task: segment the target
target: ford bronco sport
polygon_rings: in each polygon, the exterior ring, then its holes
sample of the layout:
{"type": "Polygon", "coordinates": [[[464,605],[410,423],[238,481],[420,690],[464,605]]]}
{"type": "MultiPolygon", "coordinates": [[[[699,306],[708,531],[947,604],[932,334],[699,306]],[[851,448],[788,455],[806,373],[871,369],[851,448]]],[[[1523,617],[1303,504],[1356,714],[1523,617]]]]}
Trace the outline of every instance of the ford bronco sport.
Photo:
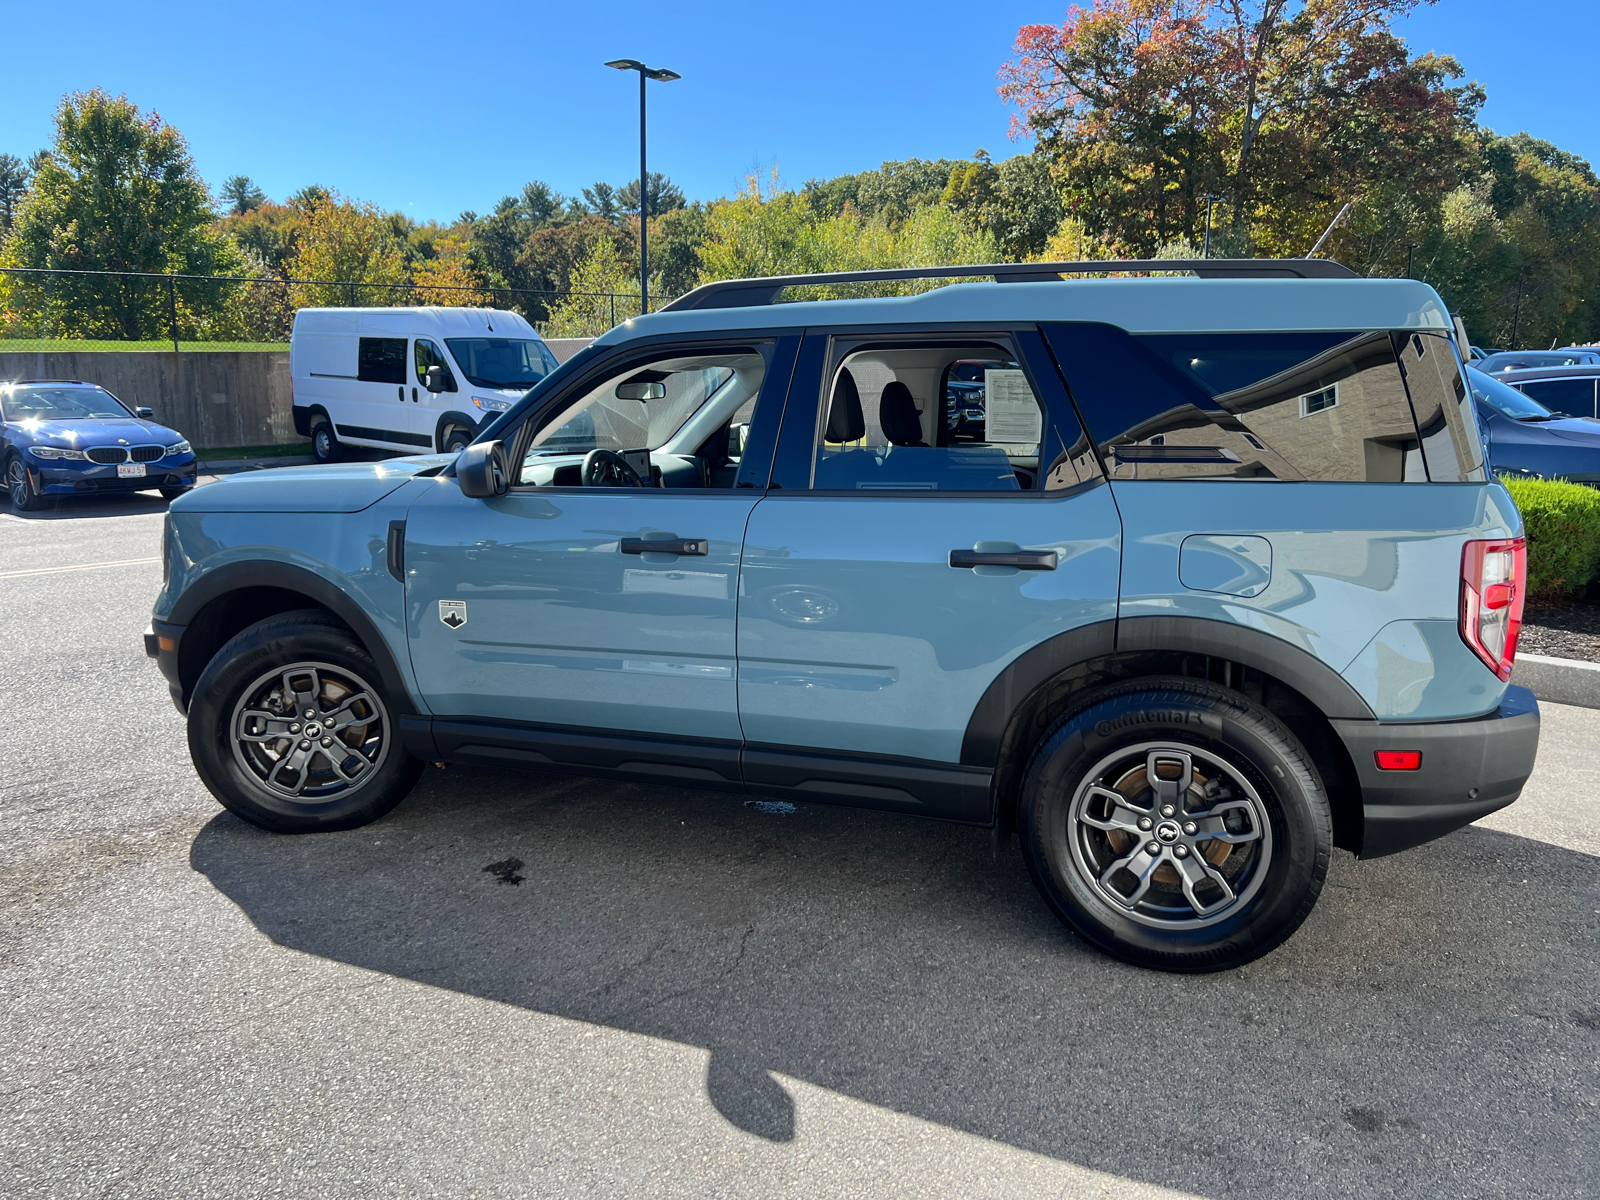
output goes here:
{"type": "Polygon", "coordinates": [[[1369,858],[1415,847],[1514,801],[1534,765],[1539,715],[1530,692],[1509,685],[1527,572],[1520,515],[1486,467],[1448,311],[1422,282],[1362,279],[1319,259],[1121,264],[1122,272],[1189,271],[1191,277],[1063,279],[1107,264],[1033,264],[714,283],[612,330],[539,383],[460,454],[236,475],[174,502],[164,536],[165,582],[146,641],[186,718],[195,769],[225,807],[276,832],[352,829],[398,805],[428,761],[528,767],[916,814],[1019,833],[1027,867],[1055,913],[1105,952],[1161,970],[1208,971],[1246,963],[1284,941],[1313,908],[1335,845],[1369,858]],[[776,302],[803,285],[961,274],[992,278],[896,298],[776,302]],[[945,409],[954,364],[983,364],[982,432],[953,438],[945,409]]]}

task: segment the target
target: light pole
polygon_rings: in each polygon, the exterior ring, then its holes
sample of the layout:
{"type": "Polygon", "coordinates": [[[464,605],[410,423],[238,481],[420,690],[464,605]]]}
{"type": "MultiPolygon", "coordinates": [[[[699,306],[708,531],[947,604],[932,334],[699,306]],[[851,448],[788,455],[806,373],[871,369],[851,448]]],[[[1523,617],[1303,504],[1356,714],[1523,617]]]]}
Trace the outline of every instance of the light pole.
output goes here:
{"type": "Polygon", "coordinates": [[[639,73],[640,133],[640,175],[639,192],[641,313],[648,313],[647,200],[648,175],[646,157],[646,85],[648,80],[667,82],[681,79],[679,74],[668,69],[650,68],[634,59],[618,59],[605,62],[606,66],[620,70],[633,70],[639,73]]]}

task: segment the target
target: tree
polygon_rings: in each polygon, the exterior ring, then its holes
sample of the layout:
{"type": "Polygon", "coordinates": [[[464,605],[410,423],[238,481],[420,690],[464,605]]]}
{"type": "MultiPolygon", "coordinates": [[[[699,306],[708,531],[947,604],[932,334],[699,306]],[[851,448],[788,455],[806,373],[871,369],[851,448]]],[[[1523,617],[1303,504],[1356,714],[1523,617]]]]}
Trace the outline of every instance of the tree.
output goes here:
{"type": "Polygon", "coordinates": [[[1057,231],[1065,214],[1047,159],[1041,155],[1016,155],[996,166],[981,148],[970,163],[957,164],[951,171],[941,202],[958,215],[969,230],[992,233],[1004,259],[1012,260],[1035,258],[1043,253],[1052,235],[1057,231]]]}
{"type": "Polygon", "coordinates": [[[839,215],[848,206],[867,218],[880,217],[892,225],[904,221],[917,209],[939,201],[957,163],[946,159],[932,160],[910,159],[902,161],[886,161],[877,169],[831,179],[808,181],[803,190],[809,205],[820,214],[839,215]]]}
{"type": "Polygon", "coordinates": [[[229,203],[227,211],[241,216],[260,206],[266,199],[265,193],[247,175],[235,175],[226,180],[221,189],[221,198],[229,203]]]}
{"type": "Polygon", "coordinates": [[[0,155],[0,235],[10,232],[13,226],[16,210],[26,192],[32,173],[31,168],[14,155],[0,155]]]}
{"type": "Polygon", "coordinates": [[[591,186],[582,189],[583,200],[588,212],[605,220],[615,223],[619,222],[622,216],[619,192],[611,185],[602,181],[598,181],[591,186]]]}
{"type": "Polygon", "coordinates": [[[401,286],[410,283],[404,244],[396,235],[392,224],[375,205],[344,200],[335,192],[328,192],[326,197],[306,205],[293,256],[287,265],[292,278],[303,281],[294,287],[294,302],[301,307],[349,306],[382,306],[407,302],[409,298],[401,286]]]}
{"type": "Polygon", "coordinates": [[[601,236],[593,240],[589,251],[570,276],[571,293],[553,305],[545,332],[549,337],[596,337],[622,320],[638,315],[640,307],[637,264],[628,262],[613,239],[601,236]]]}
{"type": "Polygon", "coordinates": [[[1399,200],[1433,204],[1458,180],[1482,91],[1475,85],[1450,86],[1462,73],[1454,59],[1428,54],[1413,58],[1390,26],[1420,0],[1096,0],[1092,9],[1071,8],[1061,26],[1031,25],[1019,30],[1015,59],[1003,67],[1001,94],[1022,110],[1018,126],[1038,135],[1040,151],[1051,160],[1069,210],[1121,251],[1145,255],[1175,238],[1203,239],[1206,195],[1224,195],[1233,249],[1301,254],[1346,200],[1354,201],[1360,220],[1381,223],[1399,200]]]}
{"type": "MultiPolygon", "coordinates": [[[[683,192],[662,173],[652,171],[649,176],[648,207],[650,217],[657,217],[684,206],[685,200],[683,192]]],[[[639,187],[637,179],[632,179],[616,192],[617,201],[623,212],[637,216],[639,210],[639,187]]]]}
{"type": "MultiPolygon", "coordinates": [[[[239,261],[231,242],[213,229],[209,192],[196,173],[183,136],[154,113],[145,115],[129,99],[97,89],[66,95],[56,109],[54,147],[38,159],[32,185],[18,209],[0,264],[36,268],[209,275],[229,272],[239,261]]],[[[35,282],[0,281],[10,295],[10,308],[40,313],[40,323],[58,335],[144,339],[172,336],[172,307],[178,307],[181,324],[200,319],[217,288],[168,289],[157,281],[111,276],[51,276],[35,282]]]]}
{"type": "Polygon", "coordinates": [[[445,233],[434,245],[435,254],[415,264],[412,273],[419,303],[449,306],[474,306],[493,307],[496,299],[491,292],[486,290],[467,238],[460,232],[445,233]]]}

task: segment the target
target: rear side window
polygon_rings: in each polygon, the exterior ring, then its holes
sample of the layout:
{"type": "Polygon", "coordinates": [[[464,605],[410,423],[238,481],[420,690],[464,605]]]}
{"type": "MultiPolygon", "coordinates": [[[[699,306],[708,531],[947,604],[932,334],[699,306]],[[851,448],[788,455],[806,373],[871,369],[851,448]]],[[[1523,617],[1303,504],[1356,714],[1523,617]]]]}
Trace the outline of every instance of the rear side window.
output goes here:
{"type": "Polygon", "coordinates": [[[362,381],[401,385],[406,383],[407,338],[360,337],[359,341],[358,358],[358,379],[362,381]]]}
{"type": "Polygon", "coordinates": [[[1482,448],[1472,404],[1453,346],[1442,334],[1394,334],[1430,479],[1436,482],[1481,481],[1484,477],[1482,448]]]}
{"type": "MultiPolygon", "coordinates": [[[[1132,335],[1109,324],[1076,323],[1047,326],[1048,334],[1086,423],[1114,480],[1237,479],[1373,482],[1425,482],[1428,476],[1404,378],[1389,333],[1301,332],[1132,335]]],[[[1462,421],[1459,402],[1453,419],[1462,421]]]]}

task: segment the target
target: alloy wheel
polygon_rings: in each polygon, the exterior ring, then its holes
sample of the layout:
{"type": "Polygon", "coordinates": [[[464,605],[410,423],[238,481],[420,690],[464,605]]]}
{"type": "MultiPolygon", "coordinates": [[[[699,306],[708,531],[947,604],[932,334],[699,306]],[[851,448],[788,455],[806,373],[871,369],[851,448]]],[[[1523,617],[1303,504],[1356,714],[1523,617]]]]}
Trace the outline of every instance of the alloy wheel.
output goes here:
{"type": "Polygon", "coordinates": [[[391,746],[390,719],[374,688],[350,669],[319,662],[299,662],[266,672],[245,689],[235,707],[229,726],[234,758],[266,791],[283,800],[315,804],[343,798],[375,777],[391,746]]]}

